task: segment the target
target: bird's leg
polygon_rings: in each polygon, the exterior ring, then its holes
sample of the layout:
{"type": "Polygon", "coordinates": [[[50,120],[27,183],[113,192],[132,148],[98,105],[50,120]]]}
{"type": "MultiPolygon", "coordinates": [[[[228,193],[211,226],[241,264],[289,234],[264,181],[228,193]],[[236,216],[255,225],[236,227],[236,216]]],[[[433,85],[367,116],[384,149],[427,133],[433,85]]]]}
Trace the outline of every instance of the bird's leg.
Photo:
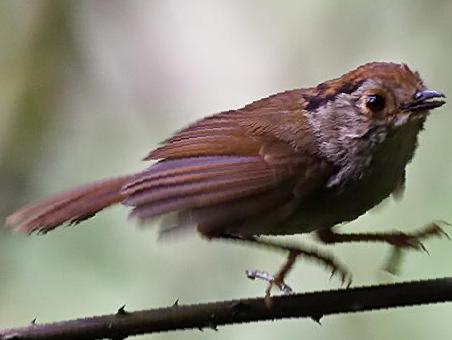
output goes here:
{"type": "Polygon", "coordinates": [[[397,262],[400,262],[401,252],[402,249],[412,249],[424,251],[428,253],[422,242],[433,237],[449,237],[439,225],[440,224],[449,224],[446,222],[442,221],[440,222],[433,222],[413,233],[408,233],[395,231],[391,232],[371,233],[363,233],[341,234],[328,229],[317,231],[317,236],[320,241],[326,244],[344,243],[353,242],[377,242],[386,243],[394,247],[394,251],[391,257],[391,260],[385,268],[390,272],[396,272],[397,262]]]}
{"type": "Polygon", "coordinates": [[[283,281],[292,268],[299,254],[293,251],[289,251],[289,253],[286,262],[281,266],[276,275],[272,275],[264,271],[254,270],[247,270],[246,273],[247,277],[251,279],[260,279],[268,282],[265,296],[267,300],[269,299],[271,294],[271,290],[273,286],[277,286],[284,294],[292,294],[293,292],[292,288],[283,281]]]}
{"type": "Polygon", "coordinates": [[[252,244],[258,246],[283,251],[288,253],[287,259],[274,276],[262,271],[250,270],[247,271],[247,276],[252,279],[258,278],[269,282],[266,292],[266,300],[269,301],[271,290],[273,286],[276,286],[285,293],[292,293],[292,289],[285,284],[285,278],[292,268],[297,259],[300,257],[313,260],[321,263],[332,270],[332,275],[339,274],[343,283],[346,283],[348,287],[351,283],[351,275],[342,265],[337,262],[328,254],[323,253],[315,249],[309,249],[308,247],[297,244],[290,244],[278,242],[274,240],[270,240],[265,238],[250,236],[245,237],[233,235],[223,235],[215,238],[218,238],[252,244]]]}
{"type": "Polygon", "coordinates": [[[427,250],[421,242],[427,239],[434,237],[448,236],[440,226],[438,222],[433,222],[416,232],[412,233],[406,233],[397,231],[376,233],[360,233],[344,234],[338,233],[330,229],[326,229],[318,231],[317,232],[318,239],[322,242],[326,244],[358,242],[380,242],[389,244],[397,248],[410,248],[418,250],[427,250]]]}

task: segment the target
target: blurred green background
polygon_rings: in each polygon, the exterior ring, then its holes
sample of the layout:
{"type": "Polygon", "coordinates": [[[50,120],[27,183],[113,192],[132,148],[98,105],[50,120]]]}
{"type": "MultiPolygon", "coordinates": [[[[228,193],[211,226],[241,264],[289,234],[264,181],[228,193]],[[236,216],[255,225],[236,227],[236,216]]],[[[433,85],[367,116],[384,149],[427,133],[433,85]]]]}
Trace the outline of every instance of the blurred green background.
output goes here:
{"type": "MultiPolygon", "coordinates": [[[[0,219],[25,202],[89,181],[139,170],[147,166],[139,160],[160,141],[185,124],[211,113],[239,107],[253,100],[286,89],[308,86],[339,75],[363,63],[374,60],[403,62],[420,71],[427,85],[452,96],[452,20],[452,1],[298,1],[214,1],[210,0],[178,1],[4,1],[0,5],[0,219]]],[[[177,298],[183,304],[263,295],[265,284],[245,279],[244,270],[248,268],[276,270],[283,260],[282,255],[236,245],[207,242],[195,234],[182,239],[158,242],[157,228],[138,228],[127,220],[127,208],[115,207],[75,228],[64,228],[43,236],[28,236],[0,231],[0,327],[23,326],[37,316],[37,323],[112,312],[124,304],[131,310],[171,305],[177,298]]],[[[279,321],[220,328],[218,333],[193,331],[154,335],[152,339],[282,339],[446,339],[452,332],[452,304],[326,317],[322,327],[308,319],[279,321]]],[[[341,230],[343,231],[412,230],[436,219],[452,220],[452,153],[451,149],[452,107],[450,103],[432,114],[421,137],[418,152],[407,173],[407,190],[402,202],[389,201],[341,230]]],[[[406,256],[400,276],[393,277],[380,271],[390,253],[387,246],[369,244],[338,246],[328,248],[354,273],[354,285],[451,276],[452,242],[434,240],[426,243],[431,255],[411,252],[406,256]]],[[[290,276],[288,283],[302,291],[336,288],[340,285],[323,268],[302,262],[290,276]]]]}

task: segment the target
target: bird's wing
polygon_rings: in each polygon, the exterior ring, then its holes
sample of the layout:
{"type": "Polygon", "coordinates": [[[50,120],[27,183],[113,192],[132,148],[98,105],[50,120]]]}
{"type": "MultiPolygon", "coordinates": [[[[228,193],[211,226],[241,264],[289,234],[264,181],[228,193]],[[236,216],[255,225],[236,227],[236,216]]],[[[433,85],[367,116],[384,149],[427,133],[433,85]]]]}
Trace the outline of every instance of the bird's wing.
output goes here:
{"type": "MultiPolygon", "coordinates": [[[[233,228],[258,215],[273,211],[300,196],[306,196],[314,188],[312,183],[317,183],[316,178],[324,178],[328,169],[310,153],[300,145],[296,145],[285,139],[287,131],[278,132],[275,128],[280,127],[281,120],[305,119],[295,111],[283,118],[280,113],[259,110],[259,117],[253,116],[255,112],[249,109],[223,113],[204,119],[182,130],[148,155],[147,159],[161,159],[158,163],[133,178],[122,190],[125,204],[134,207],[131,216],[143,220],[174,212],[179,216],[177,225],[192,224],[197,225],[199,231],[207,235],[224,233],[226,229],[233,228]]],[[[309,139],[298,136],[298,142],[309,139]]],[[[294,124],[287,129],[297,129],[294,124]]]]}
{"type": "Polygon", "coordinates": [[[248,135],[240,123],[244,115],[239,111],[227,111],[203,119],[178,132],[173,136],[162,143],[160,147],[150,152],[144,160],[167,159],[172,159],[190,157],[229,155],[254,156],[258,154],[261,146],[258,140],[254,139],[248,135]]]}

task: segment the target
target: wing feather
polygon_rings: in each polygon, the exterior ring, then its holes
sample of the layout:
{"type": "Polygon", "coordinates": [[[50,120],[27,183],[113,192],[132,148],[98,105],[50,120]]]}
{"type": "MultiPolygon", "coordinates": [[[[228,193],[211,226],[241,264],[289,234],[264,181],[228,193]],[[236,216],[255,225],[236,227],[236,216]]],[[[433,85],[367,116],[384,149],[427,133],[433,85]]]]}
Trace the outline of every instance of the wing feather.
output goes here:
{"type": "Polygon", "coordinates": [[[143,220],[167,214],[178,217],[171,227],[165,224],[164,228],[172,230],[177,225],[195,224],[202,233],[209,234],[221,233],[241,225],[252,225],[254,221],[262,222],[262,218],[268,216],[268,221],[280,223],[296,207],[295,203],[308,196],[329,172],[328,166],[319,168],[313,166],[317,161],[313,141],[315,137],[309,132],[307,119],[304,113],[302,93],[295,90],[261,100],[238,110],[223,112],[199,121],[178,132],[149,154],[145,159],[155,159],[160,161],[135,177],[124,187],[122,192],[126,198],[124,203],[133,207],[131,216],[143,220]],[[309,185],[304,180],[308,173],[315,179],[309,178],[309,185]]]}
{"type": "Polygon", "coordinates": [[[122,193],[126,198],[123,203],[135,207],[131,215],[141,219],[148,218],[175,210],[184,210],[227,202],[249,195],[255,194],[277,186],[288,175],[286,167],[274,167],[267,163],[260,156],[250,157],[218,156],[216,157],[200,157],[188,159],[163,161],[136,178],[123,188],[122,193]]]}
{"type": "Polygon", "coordinates": [[[243,118],[243,112],[237,111],[227,111],[201,120],[178,132],[172,137],[165,141],[163,145],[149,153],[145,160],[158,159],[171,159],[187,157],[233,155],[252,156],[257,155],[261,146],[260,141],[247,133],[246,129],[240,125],[243,118]]]}

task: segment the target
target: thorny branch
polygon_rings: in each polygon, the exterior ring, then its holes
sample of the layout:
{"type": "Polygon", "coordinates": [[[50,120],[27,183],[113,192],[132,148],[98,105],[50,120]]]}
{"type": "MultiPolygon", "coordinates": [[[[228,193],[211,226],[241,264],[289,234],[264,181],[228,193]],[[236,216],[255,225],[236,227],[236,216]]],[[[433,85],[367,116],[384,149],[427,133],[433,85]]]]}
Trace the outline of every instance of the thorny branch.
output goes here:
{"type": "Polygon", "coordinates": [[[216,330],[218,326],[241,323],[299,317],[307,317],[319,322],[322,317],[334,314],[366,311],[452,301],[452,277],[446,278],[407,282],[385,285],[380,285],[289,295],[274,297],[270,309],[266,304],[263,298],[255,298],[190,305],[180,305],[176,302],[170,307],[133,312],[126,311],[125,307],[121,307],[115,314],[105,315],[46,324],[33,323],[27,327],[5,330],[0,330],[0,340],[57,339],[63,340],[74,339],[124,339],[130,336],[148,333],[165,332],[174,330],[211,328],[216,330]]]}

